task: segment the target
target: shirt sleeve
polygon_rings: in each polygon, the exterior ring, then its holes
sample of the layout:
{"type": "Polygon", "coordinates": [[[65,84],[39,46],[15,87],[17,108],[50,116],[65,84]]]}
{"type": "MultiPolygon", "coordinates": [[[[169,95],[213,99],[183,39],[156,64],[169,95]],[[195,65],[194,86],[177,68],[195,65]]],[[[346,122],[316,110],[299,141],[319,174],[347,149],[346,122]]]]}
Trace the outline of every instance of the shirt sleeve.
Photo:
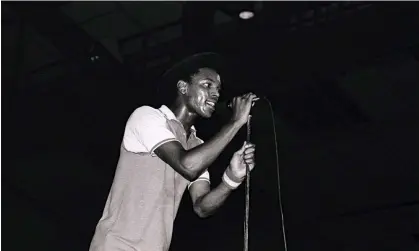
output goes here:
{"type": "Polygon", "coordinates": [[[166,118],[158,110],[148,106],[143,106],[136,109],[128,120],[124,135],[124,144],[127,150],[135,152],[144,152],[153,153],[155,149],[165,143],[172,141],[178,141],[173,133],[168,128],[166,118]]]}
{"type": "Polygon", "coordinates": [[[208,171],[207,170],[202,174],[195,180],[189,183],[188,188],[189,189],[192,184],[198,181],[204,181],[210,183],[210,176],[208,171]]]}

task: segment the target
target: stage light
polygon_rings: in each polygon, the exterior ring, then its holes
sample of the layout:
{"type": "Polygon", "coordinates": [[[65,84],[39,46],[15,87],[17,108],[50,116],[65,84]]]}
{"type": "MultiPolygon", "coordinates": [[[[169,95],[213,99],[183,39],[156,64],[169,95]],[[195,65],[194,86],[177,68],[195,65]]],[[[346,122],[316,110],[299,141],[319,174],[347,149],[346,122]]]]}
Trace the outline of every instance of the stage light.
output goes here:
{"type": "Polygon", "coordinates": [[[240,12],[239,16],[240,18],[245,20],[250,19],[254,17],[254,13],[251,11],[243,11],[241,12],[240,12]]]}

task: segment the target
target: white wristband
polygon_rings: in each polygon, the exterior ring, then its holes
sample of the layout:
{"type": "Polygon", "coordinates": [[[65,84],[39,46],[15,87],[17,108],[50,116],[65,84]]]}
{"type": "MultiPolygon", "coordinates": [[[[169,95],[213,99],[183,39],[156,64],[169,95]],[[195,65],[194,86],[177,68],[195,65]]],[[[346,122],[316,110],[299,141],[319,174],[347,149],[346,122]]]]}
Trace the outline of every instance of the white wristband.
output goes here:
{"type": "Polygon", "coordinates": [[[241,182],[239,183],[232,180],[228,177],[228,176],[224,171],[223,177],[222,175],[222,179],[226,185],[232,189],[236,189],[241,183],[241,182]]]}

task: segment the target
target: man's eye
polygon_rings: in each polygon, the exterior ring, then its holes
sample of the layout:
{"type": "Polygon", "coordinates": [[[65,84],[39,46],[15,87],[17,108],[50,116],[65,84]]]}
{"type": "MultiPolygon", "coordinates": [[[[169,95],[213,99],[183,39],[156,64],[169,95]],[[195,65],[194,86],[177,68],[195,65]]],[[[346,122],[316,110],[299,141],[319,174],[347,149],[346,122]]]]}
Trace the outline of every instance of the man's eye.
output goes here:
{"type": "Polygon", "coordinates": [[[211,84],[207,83],[202,84],[205,86],[203,87],[207,87],[205,88],[209,87],[209,85],[211,84]]]}

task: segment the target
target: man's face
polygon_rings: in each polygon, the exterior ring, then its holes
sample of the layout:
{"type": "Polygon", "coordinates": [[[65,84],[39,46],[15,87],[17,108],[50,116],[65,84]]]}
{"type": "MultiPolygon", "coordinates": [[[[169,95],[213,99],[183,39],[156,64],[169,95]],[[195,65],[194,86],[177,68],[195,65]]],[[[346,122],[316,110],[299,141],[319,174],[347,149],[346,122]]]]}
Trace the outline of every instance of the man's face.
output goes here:
{"type": "Polygon", "coordinates": [[[201,68],[197,73],[192,76],[189,84],[186,95],[186,104],[190,111],[195,113],[205,118],[209,118],[215,110],[215,106],[218,101],[220,94],[221,85],[221,81],[220,77],[217,72],[211,69],[207,68],[201,68]]]}

